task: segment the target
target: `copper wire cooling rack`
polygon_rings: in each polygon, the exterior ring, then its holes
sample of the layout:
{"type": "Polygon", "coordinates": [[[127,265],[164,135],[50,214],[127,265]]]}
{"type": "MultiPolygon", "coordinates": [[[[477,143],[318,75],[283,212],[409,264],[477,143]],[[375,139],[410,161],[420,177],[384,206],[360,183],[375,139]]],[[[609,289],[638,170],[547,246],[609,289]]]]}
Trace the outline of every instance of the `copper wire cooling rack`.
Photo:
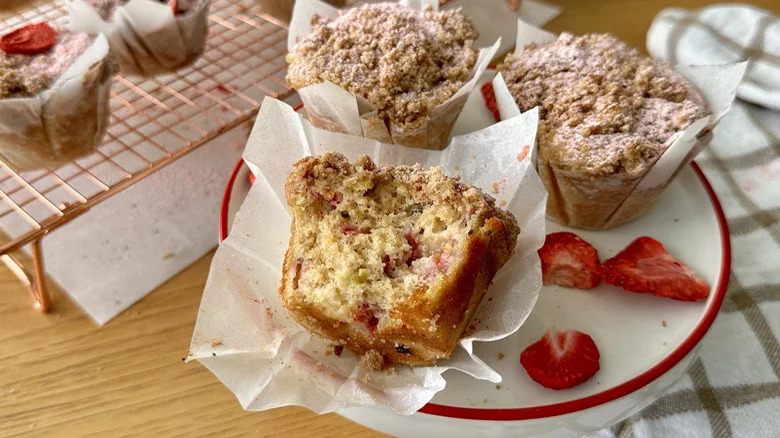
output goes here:
{"type": "MultiPolygon", "coordinates": [[[[254,117],[264,96],[284,98],[293,92],[285,83],[286,25],[263,12],[254,0],[212,0],[209,39],[203,56],[191,66],[177,73],[149,79],[116,76],[111,93],[111,121],[104,143],[91,155],[74,161],[54,170],[17,172],[0,160],[0,243],[0,259],[29,287],[36,307],[43,311],[49,310],[49,299],[45,284],[41,240],[46,234],[84,213],[97,204],[167,165],[230,129],[254,117]],[[32,269],[28,270],[14,254],[27,245],[31,245],[32,269]]],[[[0,16],[0,32],[28,22],[65,20],[64,0],[55,3],[42,1],[25,2],[23,9],[0,16]]]]}

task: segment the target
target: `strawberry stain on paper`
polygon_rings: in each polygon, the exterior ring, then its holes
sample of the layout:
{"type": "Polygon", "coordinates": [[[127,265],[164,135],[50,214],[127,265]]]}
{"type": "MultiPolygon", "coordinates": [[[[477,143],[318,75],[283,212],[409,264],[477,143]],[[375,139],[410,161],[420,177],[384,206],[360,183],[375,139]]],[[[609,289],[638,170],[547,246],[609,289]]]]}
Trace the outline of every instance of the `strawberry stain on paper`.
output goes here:
{"type": "Polygon", "coordinates": [[[529,157],[530,147],[529,145],[524,145],[520,153],[519,153],[516,158],[520,162],[529,157]]]}

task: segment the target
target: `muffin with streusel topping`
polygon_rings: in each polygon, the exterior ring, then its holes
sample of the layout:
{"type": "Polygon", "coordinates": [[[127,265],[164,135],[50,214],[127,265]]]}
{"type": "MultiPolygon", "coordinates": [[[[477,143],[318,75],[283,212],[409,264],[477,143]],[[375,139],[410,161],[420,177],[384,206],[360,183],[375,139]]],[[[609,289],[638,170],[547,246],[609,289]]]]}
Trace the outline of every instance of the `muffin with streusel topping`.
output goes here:
{"type": "Polygon", "coordinates": [[[639,182],[671,144],[678,133],[709,113],[706,103],[692,85],[666,64],[641,55],[634,49],[609,34],[589,34],[581,36],[562,34],[557,41],[547,44],[526,46],[520,55],[509,55],[499,68],[510,92],[521,110],[525,111],[538,106],[540,113],[537,168],[549,192],[547,214],[556,221],[579,228],[604,229],[624,223],[642,215],[664,188],[665,184],[641,193],[633,193],[639,182]]]}
{"type": "Polygon", "coordinates": [[[113,74],[113,63],[108,53],[108,44],[103,36],[91,37],[84,33],[72,33],[42,22],[22,26],[0,36],[0,160],[18,170],[28,170],[55,167],[71,160],[90,153],[101,143],[108,125],[110,88],[113,74]]]}
{"type": "MultiPolygon", "coordinates": [[[[427,149],[444,149],[453,125],[466,100],[466,95],[451,99],[473,76],[479,53],[473,46],[478,34],[473,24],[458,9],[439,12],[429,8],[419,10],[392,3],[378,3],[344,11],[334,18],[313,17],[313,31],[300,40],[288,55],[289,68],[287,80],[298,91],[313,85],[329,82],[358,97],[359,106],[369,109],[362,112],[362,135],[385,142],[427,149]]],[[[351,132],[317,110],[317,102],[308,102],[305,90],[301,94],[311,120],[316,126],[333,131],[351,132]]]]}

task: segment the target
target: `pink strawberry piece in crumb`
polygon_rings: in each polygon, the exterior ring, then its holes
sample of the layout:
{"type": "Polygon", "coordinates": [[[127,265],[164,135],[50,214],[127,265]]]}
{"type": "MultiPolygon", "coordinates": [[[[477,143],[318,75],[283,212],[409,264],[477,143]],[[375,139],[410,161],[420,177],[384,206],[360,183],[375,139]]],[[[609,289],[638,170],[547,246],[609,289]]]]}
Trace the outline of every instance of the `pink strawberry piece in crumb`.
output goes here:
{"type": "Polygon", "coordinates": [[[709,295],[710,289],[706,283],[697,277],[695,273],[668,253],[661,243],[650,237],[644,236],[636,239],[617,255],[605,261],[600,268],[601,275],[605,282],[632,292],[645,293],[667,298],[684,301],[698,301],[706,299],[709,295]]]}
{"type": "Polygon", "coordinates": [[[359,232],[358,228],[356,226],[352,225],[342,225],[340,229],[343,235],[351,235],[358,234],[359,232]]]}
{"type": "Polygon", "coordinates": [[[339,205],[342,202],[343,198],[343,194],[340,192],[334,192],[333,196],[329,199],[330,204],[335,207],[339,205]]]}
{"type": "Polygon", "coordinates": [[[594,247],[572,232],[555,232],[547,235],[543,246],[538,252],[542,264],[543,284],[548,285],[554,284],[565,287],[584,289],[595,288],[600,282],[598,253],[594,247]]]}
{"type": "Polygon", "coordinates": [[[376,328],[378,326],[379,320],[376,316],[373,310],[371,310],[368,303],[363,303],[359,308],[355,310],[353,317],[354,317],[355,321],[359,322],[365,326],[369,333],[373,335],[376,328]]]}
{"type": "Polygon", "coordinates": [[[557,390],[570,388],[583,383],[593,377],[600,368],[599,364],[600,354],[594,341],[589,335],[575,330],[567,330],[559,331],[551,327],[540,340],[524,349],[520,357],[520,362],[530,377],[535,381],[545,387],[557,390]]]}
{"type": "Polygon", "coordinates": [[[412,262],[422,257],[422,254],[417,240],[420,234],[419,232],[409,232],[405,234],[406,241],[410,246],[412,248],[404,253],[404,262],[408,265],[406,266],[411,266],[412,262]]]}

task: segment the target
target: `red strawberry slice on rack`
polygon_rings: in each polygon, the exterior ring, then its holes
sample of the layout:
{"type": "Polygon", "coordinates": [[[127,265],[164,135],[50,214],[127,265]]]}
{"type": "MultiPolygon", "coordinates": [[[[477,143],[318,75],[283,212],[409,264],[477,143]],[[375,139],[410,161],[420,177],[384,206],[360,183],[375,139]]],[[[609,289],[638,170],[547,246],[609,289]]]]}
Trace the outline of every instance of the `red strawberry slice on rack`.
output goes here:
{"type": "Polygon", "coordinates": [[[706,299],[710,292],[710,288],[705,282],[698,278],[692,270],[677,260],[667,252],[661,243],[650,237],[644,236],[636,239],[617,255],[605,261],[600,268],[601,275],[606,283],[617,286],[632,292],[652,294],[658,296],[685,301],[698,301],[706,299]]]}
{"type": "Polygon", "coordinates": [[[498,109],[493,87],[492,82],[487,82],[481,86],[481,91],[486,107],[491,111],[497,123],[501,121],[500,113],[498,109]]]}
{"type": "Polygon", "coordinates": [[[542,264],[543,282],[546,285],[554,284],[565,287],[584,289],[589,289],[598,285],[600,281],[599,270],[599,260],[597,250],[590,244],[571,232],[555,232],[547,235],[543,246],[538,252],[542,264]]]}
{"type": "Polygon", "coordinates": [[[599,361],[600,355],[597,347],[591,336],[575,330],[567,330],[559,331],[551,327],[540,340],[529,346],[521,353],[520,362],[530,377],[535,381],[545,387],[558,390],[570,388],[583,383],[592,377],[599,369],[599,361]]]}
{"type": "Polygon", "coordinates": [[[41,53],[48,51],[56,42],[57,38],[57,31],[45,22],[41,22],[24,26],[4,35],[0,39],[0,49],[7,54],[24,54],[29,55],[41,53]]]}

